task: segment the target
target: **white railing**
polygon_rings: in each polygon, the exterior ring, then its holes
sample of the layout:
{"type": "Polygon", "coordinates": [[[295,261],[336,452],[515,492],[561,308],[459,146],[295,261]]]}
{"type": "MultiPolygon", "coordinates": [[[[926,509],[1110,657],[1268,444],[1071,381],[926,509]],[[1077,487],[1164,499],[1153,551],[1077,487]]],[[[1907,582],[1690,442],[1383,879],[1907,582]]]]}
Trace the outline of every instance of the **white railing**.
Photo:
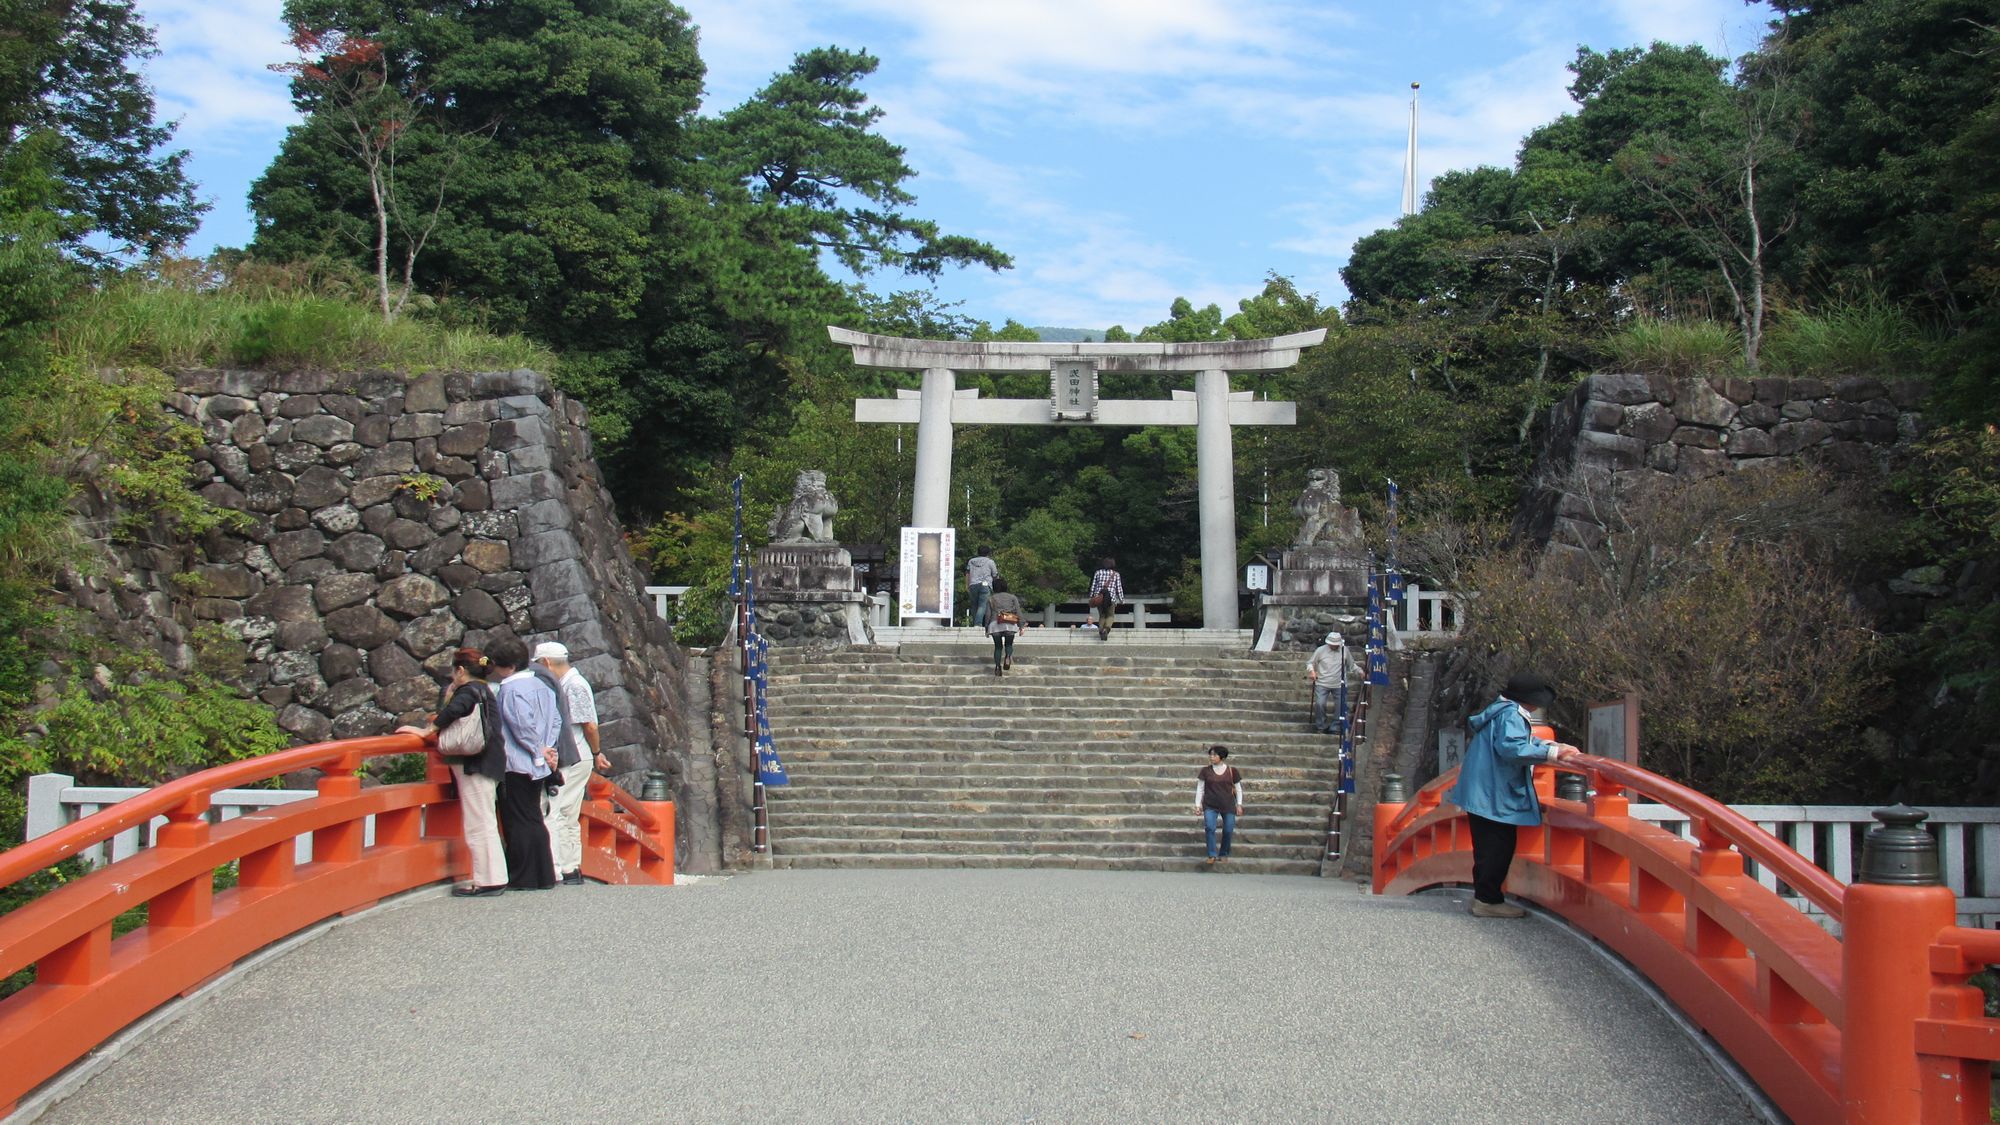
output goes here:
{"type": "Polygon", "coordinates": [[[690,589],[690,585],[649,585],[644,587],[644,592],[653,598],[656,615],[671,624],[674,620],[678,599],[690,589]]]}
{"type": "MultiPolygon", "coordinates": [[[[1150,606],[1171,606],[1174,599],[1171,595],[1138,595],[1129,597],[1118,605],[1113,615],[1114,626],[1125,625],[1134,629],[1143,629],[1151,625],[1167,625],[1171,620],[1171,613],[1151,611],[1150,606]]],[[[1044,607],[1040,615],[1040,624],[1045,627],[1079,627],[1089,623],[1092,619],[1088,602],[1067,603],[1051,603],[1044,607]]]]}
{"type": "MultiPolygon", "coordinates": [[[[42,774],[28,778],[25,840],[33,840],[126,799],[146,792],[146,788],[77,786],[70,775],[42,774]]],[[[211,799],[210,821],[216,822],[314,797],[317,791],[306,789],[236,789],[217,792],[211,799]]],[[[94,866],[120,861],[153,844],[155,831],[169,822],[161,815],[145,826],[135,827],[78,853],[94,866]]],[[[311,861],[311,833],[300,836],[297,842],[297,862],[303,864],[311,861]]],[[[369,816],[364,829],[364,844],[372,844],[374,820],[369,816]]]]}
{"type": "MultiPolygon", "coordinates": [[[[1171,613],[1152,611],[1151,606],[1171,606],[1174,599],[1171,595],[1142,595],[1129,598],[1120,604],[1113,616],[1114,624],[1136,629],[1168,625],[1171,621],[1171,613]]],[[[1086,602],[1050,603],[1037,614],[1031,613],[1027,620],[1046,628],[1066,627],[1075,628],[1089,623],[1092,617],[1086,602]]],[[[878,629],[890,627],[893,600],[888,594],[873,594],[868,597],[868,614],[870,626],[878,629]]]]}
{"type": "MultiPolygon", "coordinates": [[[[1923,809],[1930,815],[1925,824],[1938,838],[1943,879],[1958,898],[1960,924],[1984,928],[2000,923],[2000,807],[1942,807],[1923,809]]],[[[1866,832],[1877,824],[1868,806],[1731,805],[1733,809],[1846,885],[1852,882],[1866,832]]],[[[1745,872],[1829,929],[1834,928],[1829,918],[1746,856],[1745,872]]],[[[1688,831],[1686,814],[1668,805],[1632,804],[1631,817],[1651,822],[1684,837],[1688,831]]]]}
{"type": "Polygon", "coordinates": [[[1411,580],[1405,584],[1405,596],[1401,606],[1391,610],[1390,628],[1403,639],[1455,636],[1463,629],[1469,596],[1445,591],[1425,590],[1411,580]]]}

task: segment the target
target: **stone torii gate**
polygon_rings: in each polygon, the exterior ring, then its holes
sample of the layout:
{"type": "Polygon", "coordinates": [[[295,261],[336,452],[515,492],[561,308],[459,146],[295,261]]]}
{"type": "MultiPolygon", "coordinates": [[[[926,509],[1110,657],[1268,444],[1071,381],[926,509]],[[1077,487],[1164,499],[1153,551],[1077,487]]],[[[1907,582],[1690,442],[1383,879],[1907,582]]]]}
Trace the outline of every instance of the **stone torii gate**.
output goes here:
{"type": "Polygon", "coordinates": [[[1193,424],[1196,428],[1204,628],[1231,629],[1237,626],[1236,539],[1232,427],[1236,425],[1291,425],[1296,423],[1296,403],[1254,401],[1250,393],[1230,393],[1230,372],[1271,372],[1294,366],[1303,349],[1323,342],[1325,329],[1263,339],[1180,343],[1089,343],[937,341],[881,336],[829,326],[831,340],[852,349],[855,364],[865,368],[922,372],[922,391],[902,391],[896,399],[856,399],[855,420],[861,423],[915,423],[918,428],[911,525],[922,527],[948,526],[953,424],[1149,426],[1193,424]],[[1099,400],[1097,378],[1105,372],[1155,374],[1195,372],[1197,389],[1160,400],[1099,400]],[[1047,372],[1050,396],[1037,399],[979,399],[976,390],[957,391],[957,372],[1011,373],[1047,372]]]}

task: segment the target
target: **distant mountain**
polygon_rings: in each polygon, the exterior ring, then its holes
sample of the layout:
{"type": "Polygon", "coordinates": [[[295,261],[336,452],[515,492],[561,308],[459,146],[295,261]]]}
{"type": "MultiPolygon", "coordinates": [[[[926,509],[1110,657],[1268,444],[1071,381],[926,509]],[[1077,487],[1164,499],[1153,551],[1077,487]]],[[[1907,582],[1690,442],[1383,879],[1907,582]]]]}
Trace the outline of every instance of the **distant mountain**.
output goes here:
{"type": "Polygon", "coordinates": [[[1044,342],[1101,342],[1104,338],[1104,330],[1094,329],[1047,327],[1036,326],[1031,329],[1044,342]]]}

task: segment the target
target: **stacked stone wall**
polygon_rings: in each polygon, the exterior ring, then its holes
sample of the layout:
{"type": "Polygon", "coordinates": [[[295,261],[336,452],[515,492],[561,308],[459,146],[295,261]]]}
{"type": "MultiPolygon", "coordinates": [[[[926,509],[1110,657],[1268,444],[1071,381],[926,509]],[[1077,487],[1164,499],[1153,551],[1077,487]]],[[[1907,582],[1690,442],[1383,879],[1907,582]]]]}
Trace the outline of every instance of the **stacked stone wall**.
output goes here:
{"type": "MultiPolygon", "coordinates": [[[[155,647],[175,666],[189,664],[193,629],[210,622],[240,637],[248,651],[241,684],[276,710],[279,724],[303,742],[383,733],[434,710],[455,647],[486,647],[503,636],[563,642],[596,690],[602,743],[622,777],[655,767],[682,777],[690,716],[684,655],[641,597],[642,584],[593,461],[583,409],[532,371],[404,375],[210,371],[181,372],[172,407],[202,428],[201,494],[215,505],[247,514],[247,530],[209,532],[201,542],[119,548],[106,576],[74,578],[71,598],[105,619],[114,638],[155,647]]],[[[712,812],[713,794],[683,794],[684,818],[712,812]]]]}
{"type": "Polygon", "coordinates": [[[1925,384],[1860,377],[1836,379],[1671,377],[1636,374],[1599,374],[1584,379],[1554,410],[1535,485],[1524,502],[1520,527],[1536,540],[1562,546],[1592,546],[1602,534],[1593,516],[1594,498],[1668,481],[1694,479],[1806,460],[1845,474],[1886,469],[1894,446],[1922,434],[1925,384]]]}

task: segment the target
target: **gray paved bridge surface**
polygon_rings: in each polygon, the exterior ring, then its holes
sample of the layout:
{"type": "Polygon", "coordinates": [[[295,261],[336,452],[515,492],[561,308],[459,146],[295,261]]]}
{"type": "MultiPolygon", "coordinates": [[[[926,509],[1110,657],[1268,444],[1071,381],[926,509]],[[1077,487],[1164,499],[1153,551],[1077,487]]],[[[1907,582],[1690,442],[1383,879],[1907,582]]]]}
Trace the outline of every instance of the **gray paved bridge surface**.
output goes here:
{"type": "Polygon", "coordinates": [[[1748,1107],[1652,1002],[1551,923],[1472,920],[1451,898],[1371,899],[1348,884],[1304,878],[1056,871],[834,871],[774,872],[664,891],[594,886],[471,901],[426,894],[340,927],[249,970],[125,1055],[41,1118],[49,1122],[944,1121],[1565,1121],[1708,1123],[1750,1119],[1748,1107]]]}

